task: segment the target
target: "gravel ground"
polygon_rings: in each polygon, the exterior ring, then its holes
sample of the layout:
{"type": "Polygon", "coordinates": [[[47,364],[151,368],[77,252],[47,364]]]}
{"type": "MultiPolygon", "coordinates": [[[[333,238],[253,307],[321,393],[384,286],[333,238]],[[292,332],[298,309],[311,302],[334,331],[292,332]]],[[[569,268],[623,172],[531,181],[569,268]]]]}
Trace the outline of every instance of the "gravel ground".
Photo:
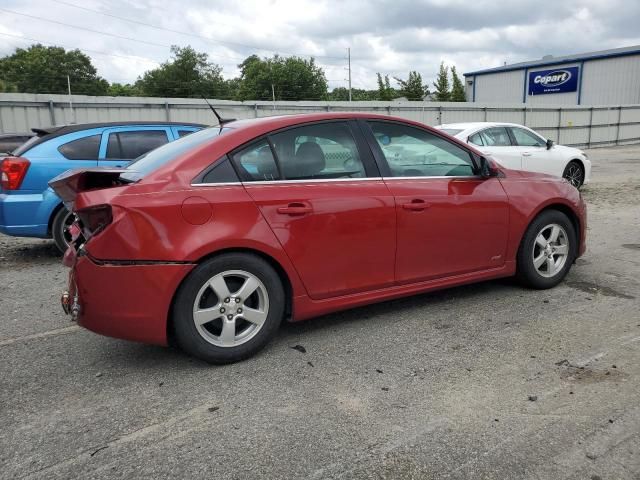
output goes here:
{"type": "Polygon", "coordinates": [[[240,364],[211,368],[174,350],[99,337],[72,324],[60,312],[58,300],[67,275],[50,241],[0,238],[0,479],[125,478],[204,478],[227,479],[279,478],[410,479],[448,478],[633,479],[640,479],[640,195],[640,147],[591,150],[594,183],[583,190],[589,205],[588,249],[563,284],[550,291],[525,290],[507,280],[482,283],[362,308],[284,327],[277,338],[262,354],[240,364]]]}

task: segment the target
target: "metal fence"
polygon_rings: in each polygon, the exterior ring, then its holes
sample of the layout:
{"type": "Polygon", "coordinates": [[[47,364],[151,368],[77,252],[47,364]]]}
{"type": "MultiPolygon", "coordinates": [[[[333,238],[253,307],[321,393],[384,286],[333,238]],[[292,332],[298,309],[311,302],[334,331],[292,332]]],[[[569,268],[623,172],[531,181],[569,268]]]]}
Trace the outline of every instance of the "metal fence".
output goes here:
{"type": "MultiPolygon", "coordinates": [[[[588,147],[640,143],[640,105],[590,106],[555,106],[533,107],[520,104],[503,105],[470,103],[402,102],[277,102],[255,101],[241,102],[210,100],[223,117],[242,119],[286,114],[328,111],[348,111],[378,113],[419,121],[429,125],[460,122],[495,121],[524,124],[561,144],[588,147]]],[[[95,97],[36,94],[14,94],[2,93],[0,97],[0,133],[28,131],[32,128],[68,123],[147,120],[215,123],[211,112],[203,100],[141,97],[95,97]]]]}

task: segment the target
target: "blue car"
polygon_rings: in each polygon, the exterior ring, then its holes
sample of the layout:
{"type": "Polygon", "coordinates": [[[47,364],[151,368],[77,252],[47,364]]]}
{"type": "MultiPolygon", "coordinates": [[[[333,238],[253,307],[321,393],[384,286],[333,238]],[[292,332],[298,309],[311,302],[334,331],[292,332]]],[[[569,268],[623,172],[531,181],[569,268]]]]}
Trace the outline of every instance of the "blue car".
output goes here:
{"type": "Polygon", "coordinates": [[[66,251],[69,235],[68,229],[72,221],[71,216],[62,203],[61,199],[48,187],[48,181],[69,169],[101,166],[110,167],[125,167],[134,159],[162,145],[205,127],[205,125],[190,123],[152,122],[121,122],[58,126],[44,129],[33,129],[36,135],[19,147],[9,156],[0,158],[0,233],[13,236],[45,238],[53,238],[60,251],[66,251]]]}

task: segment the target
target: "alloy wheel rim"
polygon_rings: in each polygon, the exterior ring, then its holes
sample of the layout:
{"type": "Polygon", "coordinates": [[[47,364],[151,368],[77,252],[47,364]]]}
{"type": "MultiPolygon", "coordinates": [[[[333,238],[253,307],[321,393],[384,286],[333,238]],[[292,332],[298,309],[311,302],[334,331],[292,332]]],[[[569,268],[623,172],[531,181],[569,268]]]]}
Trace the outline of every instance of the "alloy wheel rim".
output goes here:
{"type": "Polygon", "coordinates": [[[568,168],[565,177],[575,188],[579,187],[582,183],[582,171],[579,166],[575,164],[571,164],[568,168]]]}
{"type": "Polygon", "coordinates": [[[551,278],[558,274],[563,268],[567,261],[569,253],[569,242],[566,230],[561,226],[557,224],[549,224],[541,229],[537,235],[534,242],[532,254],[532,261],[535,269],[542,277],[551,278]]]}
{"type": "Polygon", "coordinates": [[[67,246],[71,243],[72,239],[70,229],[73,224],[75,219],[75,215],[70,212],[64,217],[62,224],[62,237],[64,241],[67,246]]]}
{"type": "Polygon", "coordinates": [[[264,285],[254,274],[241,270],[228,270],[215,275],[208,280],[201,288],[195,298],[193,308],[193,322],[198,332],[204,340],[216,346],[227,348],[238,346],[254,338],[262,328],[267,318],[269,310],[269,299],[267,291],[264,285]]]}

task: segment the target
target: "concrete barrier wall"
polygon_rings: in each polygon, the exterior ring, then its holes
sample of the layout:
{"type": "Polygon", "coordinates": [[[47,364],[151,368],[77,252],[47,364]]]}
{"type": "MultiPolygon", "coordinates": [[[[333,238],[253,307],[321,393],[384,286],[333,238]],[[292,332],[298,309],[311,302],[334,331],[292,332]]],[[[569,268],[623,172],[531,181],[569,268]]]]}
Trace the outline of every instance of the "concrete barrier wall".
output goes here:
{"type": "MultiPolygon", "coordinates": [[[[256,101],[236,102],[211,99],[212,103],[223,117],[240,119],[289,114],[334,111],[351,111],[384,114],[419,121],[429,125],[460,122],[487,121],[512,122],[529,126],[544,136],[562,144],[580,146],[599,146],[640,143],[640,105],[591,106],[553,106],[533,107],[520,104],[503,104],[412,102],[331,102],[304,101],[298,102],[280,101],[276,102],[256,101]]],[[[70,100],[66,95],[0,93],[0,133],[23,132],[35,127],[43,127],[60,124],[111,121],[133,121],[140,120],[179,121],[215,124],[215,120],[207,105],[200,99],[157,98],[147,97],[106,97],[72,96],[70,100]]]]}

